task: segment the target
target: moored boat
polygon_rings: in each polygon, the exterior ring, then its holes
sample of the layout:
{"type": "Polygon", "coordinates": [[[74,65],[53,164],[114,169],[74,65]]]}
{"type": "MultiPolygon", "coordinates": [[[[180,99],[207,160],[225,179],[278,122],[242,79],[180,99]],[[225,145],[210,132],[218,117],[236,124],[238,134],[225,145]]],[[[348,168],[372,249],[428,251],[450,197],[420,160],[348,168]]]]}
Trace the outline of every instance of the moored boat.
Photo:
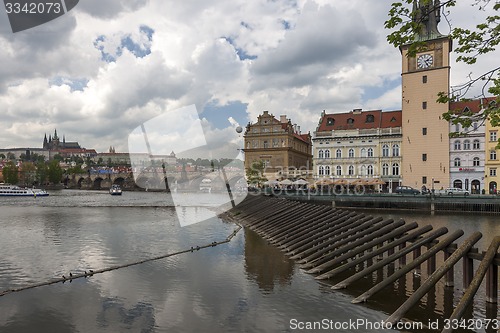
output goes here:
{"type": "Polygon", "coordinates": [[[47,196],[49,195],[45,190],[33,188],[26,188],[28,187],[23,188],[13,185],[7,185],[3,184],[1,185],[0,186],[0,196],[31,196],[35,197],[40,196],[47,196]]]}
{"type": "Polygon", "coordinates": [[[110,189],[109,188],[109,193],[112,195],[120,195],[122,194],[122,190],[120,186],[118,185],[112,185],[110,189]]]}

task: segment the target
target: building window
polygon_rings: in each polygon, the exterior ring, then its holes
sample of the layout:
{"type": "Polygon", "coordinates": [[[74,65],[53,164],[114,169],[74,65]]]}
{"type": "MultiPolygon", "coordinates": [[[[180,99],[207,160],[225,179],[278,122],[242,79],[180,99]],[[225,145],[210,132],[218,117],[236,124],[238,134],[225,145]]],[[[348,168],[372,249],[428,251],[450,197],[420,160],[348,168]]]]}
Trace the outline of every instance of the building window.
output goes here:
{"type": "Polygon", "coordinates": [[[495,168],[491,168],[489,174],[491,176],[495,176],[497,175],[496,171],[498,170],[495,168]]]}
{"type": "Polygon", "coordinates": [[[373,176],[374,172],[374,169],[372,165],[368,165],[367,169],[367,173],[369,176],[373,176]]]}
{"type": "Polygon", "coordinates": [[[389,165],[386,163],[384,163],[382,167],[382,174],[383,176],[387,176],[389,173],[389,165]]]}
{"type": "Polygon", "coordinates": [[[318,171],[319,169],[319,175],[322,176],[324,175],[324,170],[325,172],[324,167],[325,166],[319,166],[318,171]]]}
{"type": "Polygon", "coordinates": [[[392,166],[392,174],[395,176],[399,175],[399,164],[397,163],[393,163],[392,166]]]}
{"type": "Polygon", "coordinates": [[[361,150],[361,157],[366,157],[366,150],[367,149],[363,148],[361,150]]]}
{"type": "Polygon", "coordinates": [[[341,166],[337,166],[336,169],[336,174],[337,176],[341,176],[342,174],[342,168],[341,166]]]}
{"type": "Polygon", "coordinates": [[[422,135],[427,135],[427,128],[422,128],[422,135]]]}
{"type": "Polygon", "coordinates": [[[324,154],[325,158],[330,158],[330,149],[329,151],[328,149],[324,151],[324,154]]]}
{"type": "Polygon", "coordinates": [[[336,158],[338,159],[342,158],[342,153],[341,149],[337,149],[336,152],[336,158]]]}
{"type": "Polygon", "coordinates": [[[266,139],[263,143],[263,145],[264,149],[269,148],[269,143],[266,139]]]}
{"type": "Polygon", "coordinates": [[[325,166],[325,173],[324,171],[325,175],[330,175],[330,166],[325,166]]]}
{"type": "Polygon", "coordinates": [[[327,125],[334,125],[335,121],[334,118],[327,118],[327,125]]]}
{"type": "Polygon", "coordinates": [[[279,140],[277,139],[273,139],[272,144],[274,148],[275,148],[279,146],[279,140]]]}
{"type": "Polygon", "coordinates": [[[473,149],[478,150],[480,149],[480,141],[478,140],[474,140],[473,143],[473,149]]]}
{"type": "Polygon", "coordinates": [[[368,153],[368,157],[373,157],[373,148],[369,148],[367,152],[368,153]]]}
{"type": "Polygon", "coordinates": [[[350,150],[349,148],[348,155],[349,153],[349,158],[354,158],[355,156],[354,151],[355,150],[351,148],[350,150]]]}
{"type": "Polygon", "coordinates": [[[318,154],[318,158],[323,159],[324,157],[324,151],[323,150],[319,150],[318,154]]]}
{"type": "Polygon", "coordinates": [[[454,159],[454,165],[455,167],[459,167],[461,166],[461,162],[460,157],[459,159],[458,157],[454,159]]]}
{"type": "Polygon", "coordinates": [[[470,150],[470,142],[469,140],[465,140],[463,143],[463,149],[466,150],[470,150]]]}
{"type": "Polygon", "coordinates": [[[384,144],[382,148],[382,156],[384,157],[388,157],[389,155],[389,146],[386,144],[384,144]]]}
{"type": "Polygon", "coordinates": [[[422,155],[422,161],[427,161],[427,154],[425,153],[423,154],[422,155]]]}
{"type": "Polygon", "coordinates": [[[353,176],[354,174],[354,166],[350,165],[348,168],[348,174],[349,176],[353,176]]]}
{"type": "Polygon", "coordinates": [[[427,83],[427,75],[423,75],[422,78],[422,83],[425,83],[423,84],[427,83]]]}
{"type": "Polygon", "coordinates": [[[490,151],[490,160],[495,160],[497,159],[497,155],[495,150],[491,150],[493,151],[490,151]]]}
{"type": "Polygon", "coordinates": [[[480,158],[478,157],[474,157],[473,160],[473,166],[477,167],[480,166],[480,158]]]}
{"type": "Polygon", "coordinates": [[[366,116],[366,123],[373,123],[374,121],[374,116],[370,114],[366,116]]]}
{"type": "Polygon", "coordinates": [[[422,184],[427,184],[427,176],[423,176],[422,179],[422,184]]]}
{"type": "Polygon", "coordinates": [[[476,131],[478,130],[478,124],[479,123],[475,122],[473,124],[473,130],[476,131]]]}
{"type": "Polygon", "coordinates": [[[461,144],[459,140],[455,140],[457,141],[454,141],[454,150],[461,150],[461,144]]]}
{"type": "Polygon", "coordinates": [[[352,118],[348,118],[347,120],[347,124],[353,124],[354,123],[354,119],[352,118]]]}
{"type": "Polygon", "coordinates": [[[490,131],[489,135],[490,137],[490,142],[498,141],[497,140],[497,132],[495,131],[490,131]]]}
{"type": "Polygon", "coordinates": [[[400,155],[399,146],[398,144],[394,144],[392,147],[392,155],[397,157],[398,156],[400,155]]]}
{"type": "Polygon", "coordinates": [[[360,172],[361,176],[366,176],[366,171],[367,173],[366,168],[366,167],[367,166],[363,165],[361,167],[361,171],[360,169],[361,173],[360,172]]]}
{"type": "Polygon", "coordinates": [[[422,109],[427,109],[427,102],[425,101],[423,102],[422,103],[422,109]]]}

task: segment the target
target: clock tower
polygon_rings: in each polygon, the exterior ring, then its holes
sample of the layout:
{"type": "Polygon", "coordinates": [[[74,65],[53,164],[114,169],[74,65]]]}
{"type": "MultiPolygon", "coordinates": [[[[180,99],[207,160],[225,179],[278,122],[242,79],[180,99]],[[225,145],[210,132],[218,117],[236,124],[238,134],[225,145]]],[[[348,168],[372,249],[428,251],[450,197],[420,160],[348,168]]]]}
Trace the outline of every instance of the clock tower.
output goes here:
{"type": "Polygon", "coordinates": [[[413,57],[408,56],[409,45],[401,46],[402,60],[402,128],[403,132],[402,153],[402,177],[404,184],[418,188],[425,184],[427,188],[433,188],[449,187],[449,137],[448,122],[442,118],[442,114],[449,110],[448,103],[437,103],[438,92],[449,93],[449,81],[450,71],[449,56],[452,46],[451,39],[439,33],[437,26],[440,19],[439,8],[439,0],[426,1],[416,0],[413,5],[414,20],[420,24],[421,28],[416,40],[424,43],[424,47],[413,57]]]}

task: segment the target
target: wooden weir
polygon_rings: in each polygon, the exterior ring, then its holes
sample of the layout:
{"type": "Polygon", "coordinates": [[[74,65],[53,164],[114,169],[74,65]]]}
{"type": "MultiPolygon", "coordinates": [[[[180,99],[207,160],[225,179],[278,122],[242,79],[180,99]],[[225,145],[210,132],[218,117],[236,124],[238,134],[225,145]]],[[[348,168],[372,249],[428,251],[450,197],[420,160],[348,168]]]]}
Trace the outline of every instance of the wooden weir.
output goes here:
{"type": "Polygon", "coordinates": [[[472,301],[481,283],[486,280],[486,302],[497,304],[498,300],[498,275],[500,236],[494,238],[486,252],[480,254],[474,246],[483,235],[478,231],[470,235],[460,244],[453,243],[465,233],[461,230],[450,232],[444,227],[435,230],[429,225],[419,227],[417,223],[407,223],[402,220],[396,221],[379,218],[347,210],[272,197],[250,196],[230,211],[244,226],[253,230],[271,243],[280,248],[300,265],[307,273],[316,274],[315,279],[321,280],[334,278],[350,269],[361,267],[351,275],[333,285],[332,289],[346,288],[352,283],[386,266],[394,266],[393,273],[374,285],[367,291],[352,300],[353,303],[364,302],[387,286],[392,284],[408,274],[414,274],[425,264],[428,276],[406,301],[388,318],[386,322],[394,323],[401,320],[408,311],[413,307],[443,278],[445,287],[454,287],[455,276],[454,269],[458,262],[462,260],[464,293],[449,319],[460,319],[472,301]],[[436,268],[436,255],[443,254],[443,264],[436,268]],[[474,261],[480,261],[479,265],[474,273],[474,261]]]}

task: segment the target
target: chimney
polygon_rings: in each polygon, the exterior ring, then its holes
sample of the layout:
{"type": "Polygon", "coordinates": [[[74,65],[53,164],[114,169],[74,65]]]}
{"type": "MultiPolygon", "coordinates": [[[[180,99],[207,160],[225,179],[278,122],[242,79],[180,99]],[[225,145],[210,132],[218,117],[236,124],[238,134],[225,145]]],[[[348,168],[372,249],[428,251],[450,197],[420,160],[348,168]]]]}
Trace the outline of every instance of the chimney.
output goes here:
{"type": "Polygon", "coordinates": [[[287,120],[286,115],[280,115],[280,122],[283,123],[287,123],[287,120]]]}
{"type": "Polygon", "coordinates": [[[360,108],[356,109],[353,109],[353,114],[361,114],[362,113],[362,109],[360,108]]]}
{"type": "Polygon", "coordinates": [[[300,127],[301,126],[297,126],[297,131],[299,135],[301,134],[300,127]]]}

